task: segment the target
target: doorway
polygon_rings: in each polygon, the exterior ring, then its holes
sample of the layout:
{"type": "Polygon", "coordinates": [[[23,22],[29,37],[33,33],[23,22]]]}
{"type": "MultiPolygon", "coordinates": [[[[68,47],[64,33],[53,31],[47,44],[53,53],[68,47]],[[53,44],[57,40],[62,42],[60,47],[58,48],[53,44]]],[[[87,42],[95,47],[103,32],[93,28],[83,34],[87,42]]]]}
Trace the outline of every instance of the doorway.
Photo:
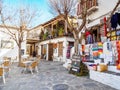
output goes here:
{"type": "Polygon", "coordinates": [[[48,59],[49,61],[53,61],[53,43],[49,43],[48,46],[48,59]]]}

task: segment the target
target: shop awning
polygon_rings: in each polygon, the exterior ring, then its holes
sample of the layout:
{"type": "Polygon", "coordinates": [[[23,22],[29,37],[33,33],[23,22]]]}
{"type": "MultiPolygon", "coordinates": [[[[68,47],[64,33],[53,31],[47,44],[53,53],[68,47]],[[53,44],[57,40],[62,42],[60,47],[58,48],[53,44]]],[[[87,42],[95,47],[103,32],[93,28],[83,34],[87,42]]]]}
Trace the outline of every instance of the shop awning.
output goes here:
{"type": "Polygon", "coordinates": [[[100,24],[100,19],[96,19],[98,20],[95,20],[86,25],[87,28],[91,28],[92,27],[100,24]]]}

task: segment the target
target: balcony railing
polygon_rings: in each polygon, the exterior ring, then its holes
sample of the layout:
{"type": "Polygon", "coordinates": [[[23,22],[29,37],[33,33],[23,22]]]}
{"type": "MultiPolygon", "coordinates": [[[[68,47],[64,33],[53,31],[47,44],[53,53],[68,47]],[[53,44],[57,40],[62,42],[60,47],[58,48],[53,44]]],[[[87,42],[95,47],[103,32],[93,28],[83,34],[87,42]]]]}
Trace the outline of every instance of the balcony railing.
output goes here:
{"type": "Polygon", "coordinates": [[[27,35],[27,40],[36,40],[41,41],[48,40],[56,38],[65,37],[63,36],[68,37],[73,37],[73,34],[70,32],[69,32],[66,34],[64,29],[60,29],[59,32],[57,29],[53,29],[53,31],[51,30],[47,30],[49,31],[39,33],[33,32],[28,32],[27,35]]]}
{"type": "Polygon", "coordinates": [[[87,2],[86,8],[87,6],[87,10],[88,10],[93,7],[96,6],[98,6],[97,0],[87,0],[86,4],[87,2]]]}
{"type": "Polygon", "coordinates": [[[53,39],[57,38],[66,37],[73,37],[73,34],[72,33],[68,33],[68,34],[59,35],[57,34],[53,36],[53,35],[44,36],[44,35],[41,37],[39,37],[40,42],[41,41],[53,39]]]}
{"type": "Polygon", "coordinates": [[[77,10],[77,14],[78,16],[82,14],[84,10],[84,9],[88,9],[87,10],[88,15],[92,13],[89,12],[97,10],[98,2],[98,0],[86,0],[88,1],[84,0],[86,1],[82,0],[79,4],[78,2],[77,10]]]}
{"type": "Polygon", "coordinates": [[[27,39],[39,40],[39,35],[35,33],[28,33],[27,35],[27,39]]]}

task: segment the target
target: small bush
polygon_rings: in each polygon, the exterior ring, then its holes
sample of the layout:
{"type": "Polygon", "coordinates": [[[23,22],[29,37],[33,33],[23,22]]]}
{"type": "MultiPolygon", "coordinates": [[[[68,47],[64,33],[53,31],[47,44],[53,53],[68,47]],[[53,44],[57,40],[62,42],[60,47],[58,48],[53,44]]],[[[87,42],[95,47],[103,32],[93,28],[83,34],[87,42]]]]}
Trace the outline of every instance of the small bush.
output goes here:
{"type": "Polygon", "coordinates": [[[71,74],[73,74],[77,76],[88,76],[89,75],[89,71],[86,65],[81,61],[80,64],[79,69],[80,67],[80,70],[76,72],[72,70],[72,66],[69,72],[71,74]]]}

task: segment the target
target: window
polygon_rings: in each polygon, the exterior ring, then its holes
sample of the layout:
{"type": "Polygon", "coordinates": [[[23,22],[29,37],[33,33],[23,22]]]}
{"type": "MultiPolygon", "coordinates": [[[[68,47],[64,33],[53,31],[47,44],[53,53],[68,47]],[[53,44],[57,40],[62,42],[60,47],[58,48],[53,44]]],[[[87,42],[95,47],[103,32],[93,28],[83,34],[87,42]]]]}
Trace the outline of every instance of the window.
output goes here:
{"type": "Polygon", "coordinates": [[[14,47],[14,42],[7,40],[1,40],[1,48],[3,48],[10,49],[14,47]]]}

